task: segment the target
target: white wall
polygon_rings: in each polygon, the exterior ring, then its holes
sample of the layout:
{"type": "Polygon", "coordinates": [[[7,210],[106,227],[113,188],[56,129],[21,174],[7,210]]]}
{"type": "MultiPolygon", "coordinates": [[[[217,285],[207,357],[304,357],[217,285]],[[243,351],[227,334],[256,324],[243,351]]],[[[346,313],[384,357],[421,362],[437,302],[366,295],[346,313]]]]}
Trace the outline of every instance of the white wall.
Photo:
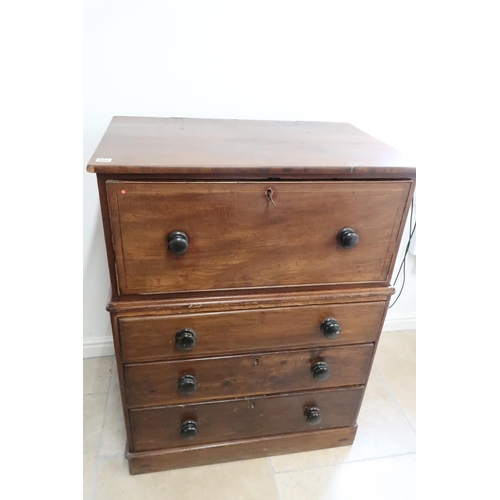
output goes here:
{"type": "MultiPolygon", "coordinates": [[[[415,58],[422,43],[414,12],[398,1],[386,2],[245,1],[85,0],[84,6],[84,142],[82,163],[84,196],[84,355],[111,354],[111,333],[108,314],[105,310],[109,284],[95,176],[83,170],[113,115],[205,117],[217,118],[342,121],[350,123],[406,153],[416,154],[420,122],[414,119],[422,112],[415,58]]],[[[416,257],[409,255],[405,289],[397,304],[388,313],[386,329],[411,328],[415,326],[416,257]]]]}

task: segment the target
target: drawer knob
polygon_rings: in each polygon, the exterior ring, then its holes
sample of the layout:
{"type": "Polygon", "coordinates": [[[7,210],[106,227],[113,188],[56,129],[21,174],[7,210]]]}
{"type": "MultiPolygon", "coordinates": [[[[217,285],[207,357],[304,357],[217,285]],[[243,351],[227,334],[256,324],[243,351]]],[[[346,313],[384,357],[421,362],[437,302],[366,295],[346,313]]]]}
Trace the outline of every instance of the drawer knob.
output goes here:
{"type": "Polygon", "coordinates": [[[169,250],[173,253],[177,255],[181,255],[185,253],[188,249],[189,243],[189,238],[186,233],[179,231],[174,231],[168,235],[168,244],[169,250]]]}
{"type": "Polygon", "coordinates": [[[315,407],[313,407],[305,410],[304,415],[306,419],[307,422],[312,425],[315,425],[321,422],[322,417],[319,408],[315,407]]]}
{"type": "Polygon", "coordinates": [[[321,361],[322,362],[317,362],[313,365],[311,367],[311,371],[314,379],[318,381],[323,381],[327,379],[330,375],[330,371],[327,364],[326,363],[321,361]]]}
{"type": "Polygon", "coordinates": [[[196,378],[192,375],[183,375],[178,380],[178,390],[180,394],[187,395],[194,393],[197,389],[197,383],[196,378]]]}
{"type": "Polygon", "coordinates": [[[196,343],[196,334],[194,330],[185,328],[178,331],[175,338],[175,344],[176,348],[180,350],[185,351],[193,349],[196,343]]]}
{"type": "Polygon", "coordinates": [[[186,421],[182,422],[181,427],[180,434],[182,438],[186,439],[190,439],[196,437],[198,433],[198,427],[196,422],[194,421],[186,421]]]}
{"type": "Polygon", "coordinates": [[[359,241],[359,237],[357,233],[351,228],[343,228],[338,235],[339,240],[342,246],[347,249],[351,249],[357,245],[359,241]]]}
{"type": "Polygon", "coordinates": [[[323,332],[324,336],[328,338],[334,338],[339,335],[341,331],[341,327],[337,320],[334,317],[325,319],[321,324],[320,327],[323,332]]]}

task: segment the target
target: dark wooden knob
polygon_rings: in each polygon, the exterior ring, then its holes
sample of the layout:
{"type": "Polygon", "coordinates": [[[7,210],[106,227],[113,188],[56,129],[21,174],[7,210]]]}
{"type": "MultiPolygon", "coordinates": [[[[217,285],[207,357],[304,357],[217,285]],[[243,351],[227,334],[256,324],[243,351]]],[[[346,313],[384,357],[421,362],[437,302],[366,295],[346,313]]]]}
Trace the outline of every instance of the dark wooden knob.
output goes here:
{"type": "Polygon", "coordinates": [[[196,378],[192,375],[183,375],[178,380],[178,391],[180,394],[187,395],[194,393],[197,389],[197,383],[196,378]]]}
{"type": "Polygon", "coordinates": [[[321,422],[322,417],[319,408],[315,407],[313,407],[305,410],[304,415],[306,419],[307,422],[312,425],[315,425],[321,422]]]}
{"type": "Polygon", "coordinates": [[[196,334],[194,330],[185,328],[187,329],[182,329],[177,332],[175,339],[175,344],[176,348],[180,350],[185,351],[193,349],[196,343],[196,334]]]}
{"type": "Polygon", "coordinates": [[[351,228],[343,228],[338,235],[339,240],[342,246],[347,249],[351,249],[357,245],[359,241],[359,237],[357,233],[351,228]]]}
{"type": "Polygon", "coordinates": [[[314,379],[318,381],[322,381],[327,379],[330,375],[330,371],[327,364],[324,362],[320,361],[315,363],[311,366],[311,371],[314,379]]]}
{"type": "Polygon", "coordinates": [[[168,244],[169,250],[173,253],[177,255],[181,255],[185,253],[188,249],[189,243],[189,238],[186,233],[179,231],[174,231],[168,235],[168,244]]]}
{"type": "Polygon", "coordinates": [[[339,335],[341,331],[341,327],[337,320],[334,317],[325,319],[321,324],[320,327],[323,332],[324,336],[328,338],[334,338],[339,335]]]}
{"type": "Polygon", "coordinates": [[[196,422],[194,421],[186,421],[182,422],[181,427],[180,434],[182,438],[187,439],[191,439],[197,436],[198,432],[198,427],[196,422]]]}

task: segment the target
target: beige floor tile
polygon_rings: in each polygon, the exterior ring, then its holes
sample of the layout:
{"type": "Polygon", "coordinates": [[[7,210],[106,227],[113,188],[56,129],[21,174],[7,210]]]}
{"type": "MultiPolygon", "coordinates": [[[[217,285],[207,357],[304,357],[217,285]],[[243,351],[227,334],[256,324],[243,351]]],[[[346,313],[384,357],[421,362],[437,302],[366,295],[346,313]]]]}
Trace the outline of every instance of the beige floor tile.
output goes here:
{"type": "Polygon", "coordinates": [[[119,387],[119,382],[117,374],[116,362],[113,359],[111,379],[108,398],[104,418],[104,424],[100,452],[100,456],[108,456],[123,455],[125,451],[126,439],[126,434],[119,387]]]}
{"type": "Polygon", "coordinates": [[[348,463],[336,466],[330,466],[298,471],[274,474],[280,500],[303,500],[307,499],[324,500],[407,500],[416,498],[415,461],[415,454],[409,454],[377,459],[348,463]]]}
{"type": "Polygon", "coordinates": [[[391,391],[400,405],[415,430],[416,428],[416,333],[414,329],[409,331],[389,332],[383,332],[380,341],[375,358],[375,364],[383,378],[387,383],[391,391]]]}
{"type": "Polygon", "coordinates": [[[376,368],[372,371],[358,419],[358,429],[354,444],[350,446],[292,454],[273,457],[271,461],[274,468],[277,472],[295,470],[327,465],[333,465],[342,463],[406,453],[415,452],[415,432],[395,399],[390,392],[376,368]]]}
{"type": "Polygon", "coordinates": [[[223,500],[278,500],[276,489],[270,464],[267,458],[221,464],[132,476],[129,475],[126,461],[123,457],[99,458],[98,473],[94,496],[94,500],[126,500],[130,499],[165,500],[188,500],[199,499],[208,500],[212,499],[223,500]]]}
{"type": "Polygon", "coordinates": [[[98,454],[103,426],[104,412],[106,402],[107,394],[91,394],[83,396],[83,479],[84,499],[90,499],[92,489],[95,467],[98,454]]]}
{"type": "Polygon", "coordinates": [[[110,357],[89,358],[83,360],[83,394],[88,394],[107,393],[108,391],[111,372],[111,364],[115,357],[109,356],[110,357]]]}

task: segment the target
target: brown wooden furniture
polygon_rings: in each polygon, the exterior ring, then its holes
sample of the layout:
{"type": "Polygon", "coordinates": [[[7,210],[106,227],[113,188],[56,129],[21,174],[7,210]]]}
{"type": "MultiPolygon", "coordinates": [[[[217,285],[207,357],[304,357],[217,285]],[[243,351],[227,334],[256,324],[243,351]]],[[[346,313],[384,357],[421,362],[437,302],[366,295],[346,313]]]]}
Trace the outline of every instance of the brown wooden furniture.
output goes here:
{"type": "Polygon", "coordinates": [[[128,443],[126,452],[131,474],[351,444],[356,432],[356,421],[391,294],[390,280],[415,185],[415,169],[405,164],[396,151],[350,125],[338,123],[114,117],[87,168],[97,174],[111,282],[110,310],[128,443]]]}

